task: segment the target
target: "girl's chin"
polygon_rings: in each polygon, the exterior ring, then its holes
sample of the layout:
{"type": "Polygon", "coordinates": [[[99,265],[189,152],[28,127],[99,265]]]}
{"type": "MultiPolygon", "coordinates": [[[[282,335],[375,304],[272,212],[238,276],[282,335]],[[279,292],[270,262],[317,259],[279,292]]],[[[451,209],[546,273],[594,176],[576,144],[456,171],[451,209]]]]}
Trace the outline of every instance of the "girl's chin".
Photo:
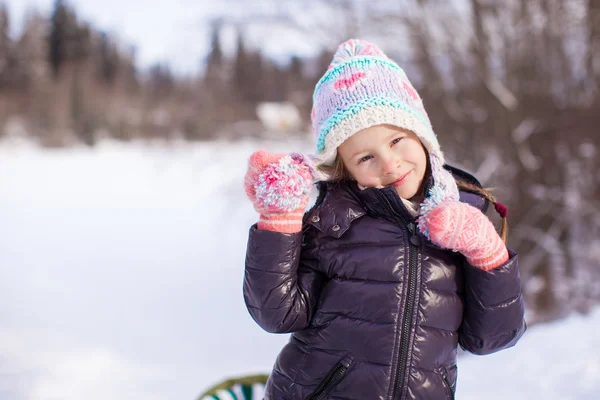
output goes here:
{"type": "Polygon", "coordinates": [[[400,197],[405,199],[412,200],[418,195],[418,190],[405,187],[396,187],[397,192],[400,197]]]}

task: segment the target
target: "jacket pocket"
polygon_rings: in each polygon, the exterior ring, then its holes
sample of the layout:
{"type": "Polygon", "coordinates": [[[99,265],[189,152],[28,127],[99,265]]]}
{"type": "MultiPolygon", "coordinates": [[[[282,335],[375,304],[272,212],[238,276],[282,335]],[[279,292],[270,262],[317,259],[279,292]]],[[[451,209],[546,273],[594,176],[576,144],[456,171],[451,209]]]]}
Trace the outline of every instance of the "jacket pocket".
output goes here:
{"type": "Polygon", "coordinates": [[[456,381],[457,375],[457,366],[453,366],[449,368],[444,367],[440,368],[440,373],[443,379],[443,383],[447,393],[447,398],[451,400],[455,400],[456,381]]]}
{"type": "Polygon", "coordinates": [[[306,400],[325,400],[327,397],[343,379],[354,363],[354,358],[352,355],[348,354],[332,367],[325,377],[313,392],[306,397],[306,400]]]}

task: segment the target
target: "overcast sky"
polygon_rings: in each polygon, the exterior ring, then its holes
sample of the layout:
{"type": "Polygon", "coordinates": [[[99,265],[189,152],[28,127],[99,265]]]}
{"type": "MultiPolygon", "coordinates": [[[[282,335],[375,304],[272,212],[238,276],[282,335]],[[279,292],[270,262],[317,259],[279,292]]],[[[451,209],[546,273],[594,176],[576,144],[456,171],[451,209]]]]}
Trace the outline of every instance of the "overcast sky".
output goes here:
{"type": "MultiPolygon", "coordinates": [[[[212,17],[228,13],[242,15],[248,11],[243,1],[234,3],[216,0],[173,0],[169,1],[159,0],[66,0],[75,9],[79,19],[89,22],[98,29],[106,31],[119,38],[119,43],[137,46],[137,60],[139,65],[143,67],[159,61],[167,61],[176,72],[195,73],[203,61],[209,46],[208,21],[212,17]]],[[[260,46],[267,54],[276,57],[291,53],[302,55],[308,55],[319,50],[289,35],[268,35],[260,46]]],[[[36,9],[47,17],[50,13],[54,0],[0,0],[7,4],[11,18],[13,34],[19,31],[25,15],[29,10],[36,9]]],[[[226,31],[223,36],[225,50],[234,48],[236,32],[226,31]]],[[[267,8],[270,2],[262,2],[267,8]]]]}

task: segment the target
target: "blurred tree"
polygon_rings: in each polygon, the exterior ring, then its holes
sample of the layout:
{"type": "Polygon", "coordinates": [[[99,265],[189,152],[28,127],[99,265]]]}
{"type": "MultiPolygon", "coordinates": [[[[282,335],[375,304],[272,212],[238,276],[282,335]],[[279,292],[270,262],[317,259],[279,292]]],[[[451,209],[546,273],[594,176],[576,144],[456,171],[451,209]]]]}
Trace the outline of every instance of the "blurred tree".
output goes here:
{"type": "Polygon", "coordinates": [[[173,90],[175,87],[175,79],[168,64],[164,63],[159,63],[151,66],[148,72],[148,81],[151,97],[157,100],[162,100],[171,95],[173,90]]]}
{"type": "Polygon", "coordinates": [[[265,69],[272,63],[268,58],[264,57],[259,50],[250,53],[248,57],[248,74],[249,78],[247,90],[247,97],[253,105],[265,100],[264,86],[264,82],[266,78],[265,69]]]}
{"type": "Polygon", "coordinates": [[[49,60],[56,86],[59,101],[56,105],[56,124],[54,136],[51,141],[60,144],[61,131],[73,131],[77,137],[85,143],[93,144],[92,136],[95,129],[89,107],[87,103],[91,103],[91,89],[89,77],[89,62],[91,55],[92,30],[88,24],[78,22],[76,14],[63,0],[56,0],[52,12],[48,37],[48,48],[49,60]]]}
{"type": "Polygon", "coordinates": [[[17,42],[15,59],[17,76],[15,78],[20,88],[24,89],[35,88],[40,89],[46,84],[49,77],[50,71],[49,64],[47,60],[47,45],[45,35],[46,28],[48,24],[46,20],[39,14],[35,12],[26,16],[22,33],[17,42]]]}
{"type": "Polygon", "coordinates": [[[136,55],[136,47],[130,47],[129,51],[125,53],[120,56],[120,64],[117,69],[121,74],[123,82],[123,87],[128,94],[135,94],[139,91],[141,84],[139,79],[138,72],[135,61],[136,55]]]}
{"type": "Polygon", "coordinates": [[[271,102],[282,102],[287,100],[288,90],[288,78],[286,69],[274,63],[268,63],[265,68],[266,72],[264,73],[269,77],[264,81],[263,90],[265,96],[265,100],[271,102]]]}
{"type": "Polygon", "coordinates": [[[56,101],[54,94],[50,88],[52,73],[48,62],[46,32],[48,21],[35,11],[26,15],[21,35],[17,40],[15,48],[15,65],[13,77],[13,83],[17,91],[10,95],[12,104],[18,104],[18,113],[26,118],[28,132],[33,136],[43,136],[50,128],[52,124],[54,108],[56,101]]]}
{"type": "Polygon", "coordinates": [[[118,50],[107,34],[103,32],[100,35],[100,42],[97,57],[98,58],[97,65],[97,75],[100,81],[105,84],[113,84],[117,74],[117,69],[120,62],[118,50]]]}
{"type": "Polygon", "coordinates": [[[57,78],[64,63],[71,61],[79,62],[90,55],[91,37],[90,27],[86,24],[80,25],[77,20],[76,13],[66,5],[63,0],[56,0],[54,6],[51,18],[51,23],[50,32],[48,37],[49,51],[49,61],[55,78],[57,78]]]}
{"type": "Polygon", "coordinates": [[[66,57],[65,51],[66,45],[66,41],[69,19],[67,9],[62,0],[56,0],[54,6],[51,18],[51,31],[48,39],[49,41],[49,61],[55,77],[57,77],[61,66],[66,57]]]}
{"type": "Polygon", "coordinates": [[[321,76],[327,69],[332,59],[334,54],[332,50],[325,49],[321,49],[316,61],[316,75],[313,76],[314,83],[316,84],[318,80],[321,76]]]}
{"type": "Polygon", "coordinates": [[[306,119],[310,119],[310,111],[312,107],[312,94],[315,82],[305,76],[305,67],[302,59],[294,55],[291,59],[288,70],[287,100],[292,102],[298,107],[301,114],[306,119]]]}
{"type": "Polygon", "coordinates": [[[211,22],[211,45],[206,64],[206,70],[203,78],[202,87],[202,96],[199,100],[196,105],[200,107],[200,118],[205,129],[209,132],[213,132],[211,136],[223,129],[225,125],[236,120],[235,118],[238,101],[233,94],[231,78],[231,66],[225,58],[222,48],[220,35],[224,22],[220,17],[211,22]]]}
{"type": "Polygon", "coordinates": [[[599,105],[600,103],[600,0],[587,0],[587,21],[588,37],[587,62],[587,67],[588,75],[595,81],[597,93],[596,97],[599,105]]]}
{"type": "Polygon", "coordinates": [[[300,58],[296,56],[292,56],[290,62],[288,69],[289,78],[294,84],[291,86],[304,87],[304,82],[303,64],[300,58]]]}
{"type": "Polygon", "coordinates": [[[242,100],[250,105],[254,108],[256,104],[265,98],[264,87],[264,72],[265,64],[269,62],[264,60],[259,50],[249,51],[246,47],[242,30],[238,34],[236,55],[233,64],[233,84],[235,92],[239,95],[242,100]]]}
{"type": "Polygon", "coordinates": [[[248,56],[247,57],[243,36],[239,31],[237,40],[236,53],[233,70],[233,82],[236,93],[237,92],[241,95],[244,100],[249,101],[248,94],[249,96],[249,88],[251,85],[251,73],[248,56]]]}
{"type": "Polygon", "coordinates": [[[211,45],[210,50],[206,64],[205,80],[208,84],[221,85],[226,78],[226,75],[224,65],[224,58],[220,38],[222,22],[219,18],[218,20],[213,21],[211,29],[211,45]]]}
{"type": "Polygon", "coordinates": [[[10,24],[8,11],[5,4],[1,2],[0,7],[0,91],[10,80],[10,76],[8,76],[10,60],[11,58],[12,46],[11,39],[9,35],[10,29],[10,24]]]}

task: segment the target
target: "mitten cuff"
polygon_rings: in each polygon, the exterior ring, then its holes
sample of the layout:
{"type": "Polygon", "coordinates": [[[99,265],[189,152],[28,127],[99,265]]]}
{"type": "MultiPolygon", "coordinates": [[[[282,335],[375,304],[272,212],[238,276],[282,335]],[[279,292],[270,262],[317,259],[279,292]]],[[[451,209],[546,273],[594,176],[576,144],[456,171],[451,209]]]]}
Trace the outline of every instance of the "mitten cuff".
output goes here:
{"type": "Polygon", "coordinates": [[[296,233],[302,231],[302,224],[303,212],[291,212],[288,213],[261,214],[257,225],[258,229],[284,233],[296,233]]]}
{"type": "Polygon", "coordinates": [[[489,253],[482,257],[472,257],[474,258],[466,257],[469,264],[477,268],[485,271],[489,271],[499,267],[504,264],[509,260],[509,254],[507,249],[503,241],[498,237],[497,240],[497,245],[495,251],[491,253],[489,253]]]}

